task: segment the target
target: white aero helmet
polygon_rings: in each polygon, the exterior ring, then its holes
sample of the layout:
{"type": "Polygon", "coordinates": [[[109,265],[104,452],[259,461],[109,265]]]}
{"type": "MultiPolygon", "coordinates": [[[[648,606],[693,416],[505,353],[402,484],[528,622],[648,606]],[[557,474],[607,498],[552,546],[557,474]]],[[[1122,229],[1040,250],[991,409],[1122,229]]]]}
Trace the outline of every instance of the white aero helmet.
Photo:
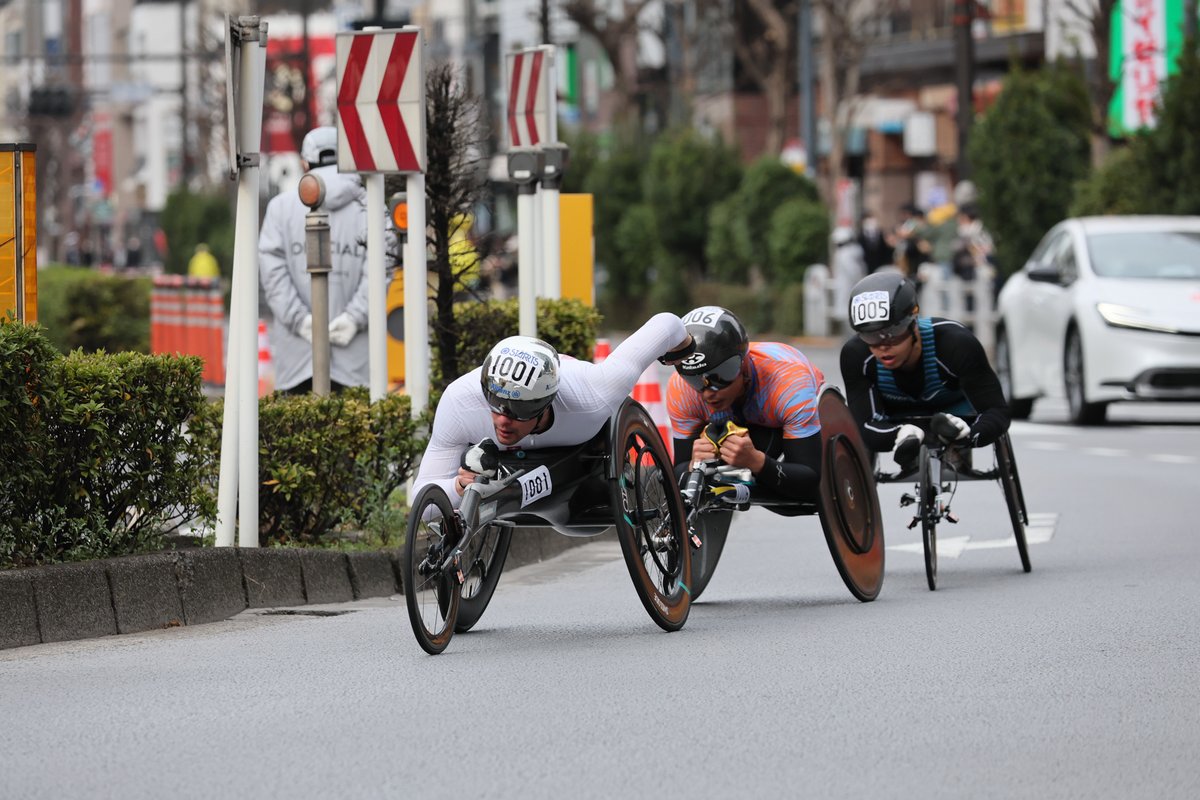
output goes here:
{"type": "Polygon", "coordinates": [[[495,345],[484,360],[481,371],[481,385],[486,401],[493,412],[521,421],[533,419],[551,404],[558,391],[559,356],[552,346],[539,339],[523,336],[515,336],[504,339],[495,345]]]}
{"type": "Polygon", "coordinates": [[[337,159],[337,129],[332,126],[321,126],[310,131],[304,138],[301,146],[300,157],[312,167],[326,165],[335,163],[337,159]]]}

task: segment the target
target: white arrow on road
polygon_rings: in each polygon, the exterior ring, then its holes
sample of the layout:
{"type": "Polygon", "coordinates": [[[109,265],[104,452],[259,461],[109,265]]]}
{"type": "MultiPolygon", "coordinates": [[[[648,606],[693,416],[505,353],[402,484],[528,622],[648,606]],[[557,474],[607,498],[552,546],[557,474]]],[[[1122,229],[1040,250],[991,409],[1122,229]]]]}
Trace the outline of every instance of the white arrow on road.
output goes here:
{"type": "MultiPolygon", "coordinates": [[[[1016,543],[1014,536],[998,539],[970,541],[971,536],[960,536],[937,539],[937,553],[940,558],[959,558],[964,551],[1015,547],[1016,543]]],[[[1050,541],[1055,533],[1058,514],[1053,512],[1029,514],[1029,524],[1025,530],[1027,544],[1042,544],[1050,541]]],[[[900,545],[888,546],[887,551],[907,552],[924,555],[924,547],[922,541],[900,545]]]]}

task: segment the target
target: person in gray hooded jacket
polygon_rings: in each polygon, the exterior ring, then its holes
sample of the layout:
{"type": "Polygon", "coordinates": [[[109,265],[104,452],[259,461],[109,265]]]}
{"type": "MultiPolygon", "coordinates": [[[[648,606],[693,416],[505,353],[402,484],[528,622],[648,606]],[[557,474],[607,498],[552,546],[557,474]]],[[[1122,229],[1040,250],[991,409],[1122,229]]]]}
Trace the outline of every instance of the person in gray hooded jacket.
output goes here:
{"type": "MultiPolygon", "coordinates": [[[[369,384],[368,343],[366,333],[368,312],[366,254],[367,211],[365,190],[358,175],[338,173],[336,165],[337,128],[326,126],[312,129],[304,138],[300,154],[306,170],[310,169],[326,183],[325,208],[329,213],[332,270],[329,275],[329,323],[331,387],[336,391],[348,386],[360,386],[369,384]]],[[[305,218],[308,211],[296,191],[285,191],[269,200],[259,238],[260,278],[265,300],[274,318],[268,328],[277,388],[295,394],[312,390],[312,350],[311,281],[307,269],[305,218]]]]}

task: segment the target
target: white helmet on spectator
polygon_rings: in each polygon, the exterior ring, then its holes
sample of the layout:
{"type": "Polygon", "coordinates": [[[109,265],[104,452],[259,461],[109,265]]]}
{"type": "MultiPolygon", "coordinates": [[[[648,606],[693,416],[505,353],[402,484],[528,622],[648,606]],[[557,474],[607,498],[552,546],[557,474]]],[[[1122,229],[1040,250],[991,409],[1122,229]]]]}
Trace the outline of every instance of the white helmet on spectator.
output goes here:
{"type": "Polygon", "coordinates": [[[312,129],[304,138],[301,147],[300,156],[311,167],[323,166],[336,163],[338,142],[337,137],[337,128],[330,126],[323,126],[312,129]]]}

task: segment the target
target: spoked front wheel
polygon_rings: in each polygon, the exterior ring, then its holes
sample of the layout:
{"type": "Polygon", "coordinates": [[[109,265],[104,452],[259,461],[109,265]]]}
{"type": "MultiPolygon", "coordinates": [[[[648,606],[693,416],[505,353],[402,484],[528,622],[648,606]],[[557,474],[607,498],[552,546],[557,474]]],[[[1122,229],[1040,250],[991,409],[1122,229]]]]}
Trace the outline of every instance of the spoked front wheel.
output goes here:
{"type": "Polygon", "coordinates": [[[439,567],[446,554],[460,539],[458,524],[449,499],[442,487],[430,484],[422,490],[411,505],[402,560],[402,579],[407,608],[413,631],[421,647],[429,654],[439,654],[445,649],[453,635],[461,597],[455,576],[444,574],[439,567]]]}
{"type": "Polygon", "coordinates": [[[1016,465],[1015,458],[1009,434],[1005,433],[996,442],[995,448],[1001,483],[1012,524],[1019,555],[1024,572],[1030,572],[1031,568],[1025,528],[1028,523],[1028,515],[1016,465]]]}
{"type": "Polygon", "coordinates": [[[919,465],[918,488],[920,498],[918,506],[922,529],[926,573],[928,586],[931,591],[937,589],[937,554],[936,531],[938,512],[937,507],[941,476],[933,474],[936,470],[940,474],[940,462],[932,458],[927,448],[922,446],[919,465]]]}
{"type": "Polygon", "coordinates": [[[650,416],[640,404],[628,398],[618,412],[612,441],[615,478],[611,483],[616,528],[626,563],[638,594],[648,614],[664,631],[680,630],[690,610],[691,552],[686,530],[684,506],[665,447],[650,416]]]}

